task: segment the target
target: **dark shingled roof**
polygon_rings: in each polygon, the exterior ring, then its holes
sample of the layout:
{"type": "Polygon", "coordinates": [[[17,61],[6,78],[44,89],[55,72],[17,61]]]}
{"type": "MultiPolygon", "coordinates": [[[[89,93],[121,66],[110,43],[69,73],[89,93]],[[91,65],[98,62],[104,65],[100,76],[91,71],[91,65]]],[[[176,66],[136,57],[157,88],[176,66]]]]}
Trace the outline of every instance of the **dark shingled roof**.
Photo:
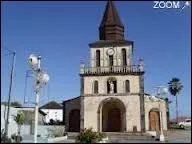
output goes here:
{"type": "Polygon", "coordinates": [[[62,109],[62,105],[61,104],[56,102],[57,101],[52,101],[40,107],[40,109],[62,109]]]}
{"type": "Polygon", "coordinates": [[[106,6],[102,21],[101,22],[100,27],[106,26],[109,25],[117,25],[123,27],[123,25],[118,14],[113,2],[114,1],[108,1],[106,6]]]}
{"type": "Polygon", "coordinates": [[[120,40],[124,39],[124,27],[122,23],[115,7],[113,2],[112,1],[108,1],[106,6],[102,21],[101,22],[99,29],[99,36],[100,40],[117,40],[122,39],[120,40]]]}
{"type": "Polygon", "coordinates": [[[63,101],[63,103],[68,102],[73,100],[78,99],[81,97],[79,96],[76,97],[63,101]]]}

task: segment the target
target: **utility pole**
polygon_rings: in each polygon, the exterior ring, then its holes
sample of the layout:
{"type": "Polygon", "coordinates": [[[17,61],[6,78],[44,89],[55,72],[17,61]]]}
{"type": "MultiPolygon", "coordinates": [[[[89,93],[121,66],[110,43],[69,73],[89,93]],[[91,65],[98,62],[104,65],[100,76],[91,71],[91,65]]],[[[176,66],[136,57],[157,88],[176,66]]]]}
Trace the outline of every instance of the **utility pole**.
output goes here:
{"type": "Polygon", "coordinates": [[[10,81],[9,90],[8,101],[8,105],[7,116],[5,124],[5,131],[4,136],[6,137],[7,136],[8,138],[8,132],[9,118],[10,107],[11,95],[12,86],[13,80],[14,71],[15,67],[16,53],[17,52],[12,52],[13,56],[12,66],[11,71],[10,81]]]}

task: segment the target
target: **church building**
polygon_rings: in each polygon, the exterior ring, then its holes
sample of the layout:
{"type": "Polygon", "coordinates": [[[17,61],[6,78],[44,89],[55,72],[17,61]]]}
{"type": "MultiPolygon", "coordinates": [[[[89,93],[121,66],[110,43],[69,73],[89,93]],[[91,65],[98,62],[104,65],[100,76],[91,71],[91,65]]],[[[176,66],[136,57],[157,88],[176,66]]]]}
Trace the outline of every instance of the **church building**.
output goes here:
{"type": "Polygon", "coordinates": [[[144,72],[143,60],[140,60],[137,65],[133,63],[134,42],[125,38],[124,30],[125,28],[112,1],[108,1],[105,10],[99,29],[99,40],[96,41],[89,44],[90,50],[90,64],[88,65],[81,63],[80,70],[80,81],[81,87],[80,92],[80,96],[63,102],[65,129],[69,132],[78,132],[85,128],[92,128],[96,131],[107,132],[131,132],[135,131],[140,132],[153,131],[157,131],[162,128],[167,131],[167,122],[168,104],[165,99],[160,99],[154,96],[144,93],[144,72]],[[160,111],[162,111],[162,120],[160,116],[160,111]],[[159,104],[161,104],[161,109],[159,108],[159,104]]]}

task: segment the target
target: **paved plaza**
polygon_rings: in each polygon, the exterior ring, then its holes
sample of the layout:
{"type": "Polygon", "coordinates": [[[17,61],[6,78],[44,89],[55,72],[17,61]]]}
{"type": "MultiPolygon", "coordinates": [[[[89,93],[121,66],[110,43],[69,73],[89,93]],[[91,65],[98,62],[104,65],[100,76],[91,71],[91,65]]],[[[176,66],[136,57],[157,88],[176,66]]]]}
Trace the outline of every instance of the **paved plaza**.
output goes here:
{"type": "MultiPolygon", "coordinates": [[[[165,136],[165,143],[191,143],[191,130],[171,130],[164,132],[165,136]]],[[[107,142],[110,143],[161,143],[161,142],[153,140],[135,140],[119,139],[111,139],[107,142]]],[[[60,143],[73,143],[76,141],[73,139],[68,139],[68,140],[57,142],[60,143]]]]}

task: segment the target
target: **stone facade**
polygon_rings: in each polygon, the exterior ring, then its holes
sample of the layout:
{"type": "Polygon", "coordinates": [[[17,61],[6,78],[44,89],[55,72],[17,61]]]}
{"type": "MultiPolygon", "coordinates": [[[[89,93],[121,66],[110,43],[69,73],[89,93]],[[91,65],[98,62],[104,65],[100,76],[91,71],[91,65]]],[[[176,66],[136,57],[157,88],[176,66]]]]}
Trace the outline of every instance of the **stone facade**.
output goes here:
{"type": "Polygon", "coordinates": [[[139,96],[137,95],[129,96],[123,95],[125,96],[107,96],[91,97],[85,97],[84,100],[84,127],[87,128],[91,127],[95,130],[98,131],[100,130],[101,132],[101,124],[99,128],[99,121],[100,121],[98,113],[99,113],[100,109],[99,105],[104,101],[110,98],[113,98],[114,100],[118,99],[122,102],[125,107],[126,113],[125,111],[126,121],[126,126],[124,130],[125,131],[133,131],[133,126],[136,126],[139,131],[140,131],[141,128],[140,123],[140,111],[139,96]]]}
{"type": "MultiPolygon", "coordinates": [[[[80,92],[81,96],[75,99],[66,101],[64,102],[65,120],[66,130],[73,131],[92,127],[94,131],[115,132],[131,132],[135,131],[140,132],[144,132],[147,130],[159,130],[159,127],[155,127],[160,123],[158,112],[153,110],[158,110],[158,102],[148,100],[149,95],[144,96],[144,74],[143,61],[140,61],[138,65],[132,63],[133,55],[133,42],[124,39],[124,31],[120,31],[117,27],[121,24],[119,17],[112,1],[108,1],[102,23],[102,31],[100,31],[102,38],[98,42],[90,44],[90,63],[88,67],[81,63],[80,74],[81,87],[80,92]],[[74,110],[77,111],[70,112],[74,110]],[[121,37],[121,40],[118,38],[121,37]],[[120,33],[113,33],[118,32],[120,33]]],[[[161,100],[163,113],[163,129],[166,130],[167,122],[165,102],[161,100]]]]}
{"type": "MultiPolygon", "coordinates": [[[[150,126],[149,117],[149,112],[154,109],[156,109],[158,112],[160,107],[161,108],[162,116],[162,120],[163,130],[167,130],[167,113],[166,115],[167,109],[166,102],[167,101],[156,98],[155,100],[153,99],[152,101],[151,96],[146,96],[145,94],[145,122],[146,130],[149,131],[150,131],[150,127],[149,124],[150,126]]],[[[161,122],[161,117],[160,120],[161,122]]]]}
{"type": "Polygon", "coordinates": [[[81,86],[84,87],[84,95],[92,95],[93,93],[93,88],[94,88],[93,84],[96,79],[98,82],[98,94],[101,95],[106,95],[107,93],[107,80],[112,77],[114,77],[116,79],[117,83],[117,93],[120,94],[125,94],[125,80],[129,80],[130,82],[130,94],[138,94],[140,92],[139,83],[139,76],[127,75],[123,76],[96,76],[84,77],[84,85],[81,86]]]}
{"type": "MultiPolygon", "coordinates": [[[[65,103],[65,123],[66,131],[68,131],[69,127],[69,115],[70,111],[77,109],[81,111],[80,107],[81,103],[81,97],[83,100],[83,105],[84,103],[83,112],[81,115],[81,128],[87,128],[91,127],[95,130],[97,131],[101,131],[101,125],[99,125],[100,119],[99,113],[101,106],[102,105],[104,101],[112,99],[116,100],[116,99],[120,100],[125,107],[126,111],[125,113],[126,125],[124,130],[123,131],[131,132],[133,131],[133,127],[136,126],[137,130],[137,131],[141,131],[141,127],[140,106],[140,101],[139,95],[135,94],[119,95],[113,94],[115,95],[104,95],[106,96],[98,95],[100,96],[95,95],[83,96],[63,102],[65,103]]],[[[145,95],[144,99],[145,117],[145,129],[146,131],[150,131],[149,124],[150,126],[149,117],[149,112],[154,109],[158,109],[159,111],[159,103],[161,103],[162,116],[163,126],[163,130],[167,130],[167,116],[166,114],[167,110],[166,103],[164,100],[158,101],[158,99],[156,100],[150,100],[151,96],[149,95],[145,95]]]]}
{"type": "Polygon", "coordinates": [[[114,52],[113,59],[114,66],[120,66],[122,65],[122,61],[121,50],[124,49],[126,50],[128,58],[127,59],[127,63],[129,66],[132,62],[131,63],[132,56],[133,46],[131,45],[123,45],[125,46],[111,47],[113,46],[109,47],[97,48],[92,48],[91,46],[90,53],[90,59],[91,67],[95,67],[96,65],[96,51],[99,50],[100,52],[100,63],[102,67],[108,66],[109,65],[108,61],[109,63],[109,56],[107,54],[107,50],[111,48],[114,48],[114,52]]]}
{"type": "Polygon", "coordinates": [[[65,101],[63,102],[64,108],[63,107],[64,110],[64,116],[65,130],[68,131],[69,129],[69,115],[72,110],[80,110],[80,97],[76,97],[76,98],[68,100],[69,101],[65,101]]]}

